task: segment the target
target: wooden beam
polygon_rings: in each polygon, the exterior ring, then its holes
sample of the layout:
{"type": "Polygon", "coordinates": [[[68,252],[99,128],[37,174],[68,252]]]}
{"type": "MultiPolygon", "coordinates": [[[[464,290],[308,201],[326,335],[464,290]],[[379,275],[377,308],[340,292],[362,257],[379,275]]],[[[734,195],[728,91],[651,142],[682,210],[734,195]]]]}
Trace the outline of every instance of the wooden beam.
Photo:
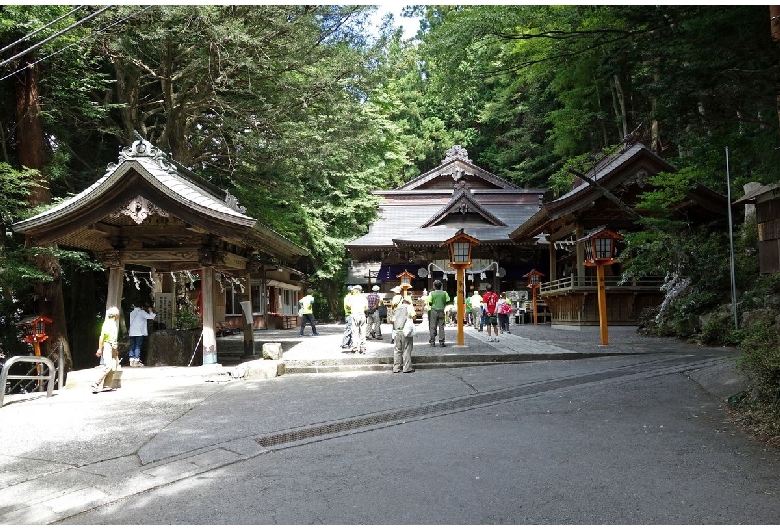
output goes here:
{"type": "Polygon", "coordinates": [[[88,229],[102,233],[111,236],[120,236],[120,227],[115,226],[100,222],[91,224],[87,227],[88,229]]]}

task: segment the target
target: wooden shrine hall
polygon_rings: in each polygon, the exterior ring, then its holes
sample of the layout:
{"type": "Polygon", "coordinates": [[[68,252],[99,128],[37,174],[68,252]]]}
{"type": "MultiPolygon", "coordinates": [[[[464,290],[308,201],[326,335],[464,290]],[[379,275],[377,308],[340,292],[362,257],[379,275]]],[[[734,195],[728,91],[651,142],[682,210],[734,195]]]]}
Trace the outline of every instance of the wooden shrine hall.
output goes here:
{"type": "MultiPolygon", "coordinates": [[[[595,273],[591,267],[586,267],[584,238],[588,232],[603,227],[615,232],[628,232],[642,229],[637,220],[650,212],[636,209],[642,194],[653,189],[651,178],[661,172],[673,173],[677,170],[641,143],[626,143],[620,151],[603,159],[588,172],[576,181],[571,191],[544,205],[532,216],[513,231],[510,236],[514,241],[521,242],[533,237],[544,237],[548,244],[548,275],[540,287],[540,295],[551,310],[553,325],[561,328],[598,325],[597,289],[595,273]]],[[[636,325],[643,309],[660,305],[664,295],[661,289],[663,278],[643,278],[624,281],[619,262],[609,266],[605,282],[609,298],[608,319],[611,325],[636,325]]],[[[691,223],[698,224],[727,216],[727,198],[699,184],[686,192],[685,196],[674,208],[674,215],[683,216],[691,223]]]]}
{"type": "MultiPolygon", "coordinates": [[[[109,272],[106,307],[121,307],[125,265],[147,267],[153,280],[158,317],[168,318],[175,307],[171,286],[171,272],[195,271],[200,280],[203,364],[217,363],[217,323],[225,318],[225,305],[220,282],[227,277],[242,283],[242,298],[248,307],[256,307],[250,296],[265,293],[265,284],[259,292],[249,288],[250,276],[280,274],[285,269],[292,271],[297,260],[308,255],[308,251],[250,217],[235,197],[213,185],[170,159],[160,150],[140,138],[129,147],[120,151],[118,163],[109,165],[105,174],[87,189],[45,211],[13,225],[13,231],[26,235],[27,245],[55,245],[91,252],[109,272]]],[[[251,337],[254,318],[245,311],[246,321],[243,331],[251,337]]],[[[278,285],[289,285],[290,279],[280,277],[275,280],[278,285]]]]}
{"type": "Polygon", "coordinates": [[[348,284],[378,285],[384,293],[400,283],[398,275],[406,271],[414,276],[411,282],[412,294],[416,297],[433,288],[433,279],[442,279],[445,288],[452,296],[456,295],[455,271],[449,268],[448,249],[441,246],[461,229],[481,242],[473,250],[472,266],[466,272],[468,281],[466,289],[483,292],[488,284],[501,291],[519,291],[528,283],[523,276],[533,269],[546,268],[546,246],[539,245],[533,236],[522,242],[515,242],[509,236],[510,232],[538,211],[545,190],[519,187],[474,164],[463,147],[456,145],[447,151],[440,165],[391,190],[377,190],[373,193],[381,198],[377,220],[371,224],[366,234],[347,243],[346,248],[354,259],[347,276],[348,284]]]}

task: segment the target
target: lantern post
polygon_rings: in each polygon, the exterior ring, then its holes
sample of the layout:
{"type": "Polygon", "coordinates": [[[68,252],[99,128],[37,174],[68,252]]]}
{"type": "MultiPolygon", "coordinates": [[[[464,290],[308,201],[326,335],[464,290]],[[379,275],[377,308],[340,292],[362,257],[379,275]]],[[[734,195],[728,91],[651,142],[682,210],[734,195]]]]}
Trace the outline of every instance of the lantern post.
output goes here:
{"type": "MultiPolygon", "coordinates": [[[[49,337],[45,326],[53,322],[51,318],[44,316],[36,316],[34,317],[29,317],[21,321],[19,324],[25,326],[27,332],[24,341],[33,344],[35,356],[41,356],[40,343],[46,341],[49,337]]],[[[40,369],[39,364],[37,369],[40,369]]]]}
{"type": "Polygon", "coordinates": [[[540,287],[541,283],[541,278],[544,274],[534,269],[533,268],[530,272],[523,276],[528,278],[528,286],[526,286],[532,290],[533,314],[534,314],[533,321],[534,325],[537,325],[538,320],[537,301],[537,292],[540,287]]]}
{"type": "Polygon", "coordinates": [[[458,298],[457,309],[458,330],[457,335],[457,346],[461,347],[465,345],[463,327],[465,315],[464,302],[465,304],[465,270],[472,266],[471,257],[471,253],[473,246],[480,244],[479,240],[466,234],[462,228],[454,236],[439,246],[448,246],[450,255],[449,268],[456,269],[458,298]]]}
{"type": "MultiPolygon", "coordinates": [[[[44,316],[33,316],[22,320],[19,324],[24,326],[26,330],[26,335],[23,340],[28,343],[33,343],[34,354],[37,358],[41,356],[40,344],[49,338],[48,333],[45,326],[54,322],[51,318],[44,316]]],[[[40,377],[41,371],[41,365],[36,362],[36,372],[40,377]]],[[[39,380],[38,389],[40,390],[44,384],[39,380]]],[[[0,389],[1,392],[5,389],[0,389]]]]}
{"type": "Polygon", "coordinates": [[[416,276],[406,270],[400,274],[396,276],[400,281],[400,285],[402,292],[402,298],[406,298],[407,291],[411,286],[411,280],[415,278],[416,276]]]}
{"type": "Polygon", "coordinates": [[[578,241],[585,244],[585,257],[584,266],[596,266],[600,333],[601,337],[601,345],[608,345],[608,333],[606,291],[604,272],[604,266],[615,263],[615,252],[616,242],[623,239],[622,236],[602,226],[594,230],[578,241]]]}

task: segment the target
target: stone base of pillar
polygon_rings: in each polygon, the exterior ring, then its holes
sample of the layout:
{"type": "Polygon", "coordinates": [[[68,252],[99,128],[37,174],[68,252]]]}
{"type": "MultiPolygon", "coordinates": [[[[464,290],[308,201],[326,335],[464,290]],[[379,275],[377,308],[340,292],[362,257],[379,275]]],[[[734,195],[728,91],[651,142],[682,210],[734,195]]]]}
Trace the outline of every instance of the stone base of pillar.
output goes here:
{"type": "MultiPolygon", "coordinates": [[[[145,366],[197,366],[204,364],[202,354],[201,329],[191,330],[159,330],[152,333],[148,338],[148,347],[145,366]]],[[[214,354],[214,362],[216,362],[216,354],[214,354]]]]}

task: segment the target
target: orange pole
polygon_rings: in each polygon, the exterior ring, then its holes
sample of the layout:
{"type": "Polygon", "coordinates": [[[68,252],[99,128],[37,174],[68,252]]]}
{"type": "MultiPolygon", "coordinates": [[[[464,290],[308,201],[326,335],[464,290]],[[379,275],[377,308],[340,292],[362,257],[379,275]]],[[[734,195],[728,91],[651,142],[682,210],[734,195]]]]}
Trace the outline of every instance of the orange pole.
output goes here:
{"type": "Polygon", "coordinates": [[[533,285],[532,288],[533,303],[534,319],[534,325],[537,325],[538,318],[537,317],[537,289],[536,285],[533,285]]]}
{"type": "Polygon", "coordinates": [[[608,345],[608,335],[607,312],[606,297],[604,271],[604,264],[597,264],[598,303],[599,309],[599,318],[601,341],[601,345],[608,345]]]}
{"type": "Polygon", "coordinates": [[[464,326],[465,308],[464,310],[465,296],[464,286],[465,280],[465,268],[458,266],[456,270],[457,276],[457,291],[458,295],[457,314],[458,323],[457,340],[457,345],[461,347],[465,345],[463,324],[464,326]]]}

